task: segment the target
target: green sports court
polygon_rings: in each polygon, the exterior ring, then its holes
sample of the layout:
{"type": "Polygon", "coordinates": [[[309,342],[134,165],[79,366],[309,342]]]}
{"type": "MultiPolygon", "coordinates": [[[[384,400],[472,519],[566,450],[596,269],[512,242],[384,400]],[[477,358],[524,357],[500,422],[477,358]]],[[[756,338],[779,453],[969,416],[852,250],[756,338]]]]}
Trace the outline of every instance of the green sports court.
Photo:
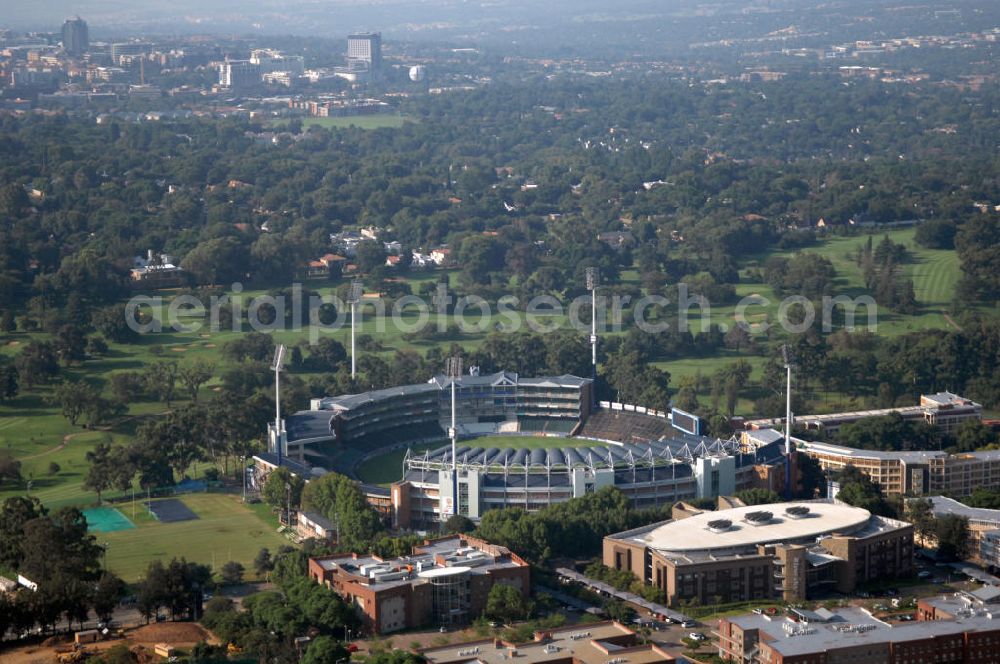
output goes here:
{"type": "Polygon", "coordinates": [[[88,525],[88,529],[93,532],[114,532],[123,530],[134,529],[135,525],[117,509],[108,507],[99,507],[84,510],[83,513],[88,525]]]}

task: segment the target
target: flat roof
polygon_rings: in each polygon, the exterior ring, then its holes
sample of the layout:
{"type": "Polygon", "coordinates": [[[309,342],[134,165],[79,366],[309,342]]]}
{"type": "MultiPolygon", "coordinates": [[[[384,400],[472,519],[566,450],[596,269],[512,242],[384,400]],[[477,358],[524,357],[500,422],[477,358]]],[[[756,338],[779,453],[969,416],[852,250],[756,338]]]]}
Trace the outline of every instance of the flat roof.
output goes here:
{"type": "Polygon", "coordinates": [[[847,457],[882,460],[899,460],[908,463],[928,463],[933,459],[950,457],[948,453],[941,451],[886,451],[858,449],[830,443],[809,441],[793,438],[797,445],[802,447],[807,451],[830,454],[847,457]]]}
{"type": "Polygon", "coordinates": [[[783,616],[772,618],[765,615],[749,614],[727,619],[744,630],[755,629],[766,635],[766,645],[786,657],[832,651],[866,645],[875,646],[914,641],[975,631],[1000,630],[1000,614],[995,618],[990,612],[981,610],[957,620],[936,620],[889,624],[875,618],[865,610],[854,607],[846,607],[837,610],[822,622],[795,622],[783,616]]]}
{"type": "Polygon", "coordinates": [[[675,661],[671,656],[653,644],[639,645],[633,631],[616,622],[590,623],[536,632],[536,640],[516,644],[490,639],[460,643],[424,649],[419,652],[432,664],[442,664],[454,662],[463,662],[487,664],[509,664],[516,651],[516,661],[526,664],[539,664],[544,662],[572,660],[584,664],[605,664],[613,659],[622,658],[630,664],[652,664],[675,661]]]}
{"type": "MultiPolygon", "coordinates": [[[[931,395],[921,395],[919,403],[915,405],[881,409],[874,409],[823,414],[796,415],[794,420],[798,423],[846,423],[862,419],[897,413],[905,417],[917,416],[927,412],[934,412],[963,406],[973,410],[981,409],[981,405],[973,401],[949,392],[939,392],[931,395]]],[[[747,420],[746,425],[752,427],[760,427],[771,426],[784,422],[783,417],[747,420]]]]}
{"type": "Polygon", "coordinates": [[[957,515],[981,522],[995,524],[1000,528],[1000,510],[994,509],[970,507],[954,499],[942,496],[931,496],[926,498],[931,501],[932,507],[932,511],[936,516],[957,515]]]}
{"type": "Polygon", "coordinates": [[[427,570],[421,572],[417,575],[419,578],[430,579],[459,575],[468,573],[472,568],[465,566],[456,566],[454,567],[440,567],[427,570]]]}
{"type": "Polygon", "coordinates": [[[457,535],[431,541],[415,547],[411,555],[384,559],[372,554],[348,553],[312,558],[323,570],[332,571],[340,570],[344,573],[361,578],[360,582],[376,591],[414,583],[424,583],[431,579],[460,574],[482,575],[498,569],[523,567],[505,547],[482,544],[472,539],[457,535]]]}
{"type": "Polygon", "coordinates": [[[749,506],[701,513],[684,519],[667,522],[645,532],[638,532],[621,538],[640,542],[651,548],[667,552],[703,552],[736,549],[761,544],[785,541],[804,541],[828,534],[853,532],[867,526],[872,516],[868,511],[842,503],[801,501],[749,506]],[[809,512],[799,517],[790,516],[786,509],[805,506],[809,512]],[[753,516],[767,511],[772,515],[770,519],[754,522],[753,516]]]}

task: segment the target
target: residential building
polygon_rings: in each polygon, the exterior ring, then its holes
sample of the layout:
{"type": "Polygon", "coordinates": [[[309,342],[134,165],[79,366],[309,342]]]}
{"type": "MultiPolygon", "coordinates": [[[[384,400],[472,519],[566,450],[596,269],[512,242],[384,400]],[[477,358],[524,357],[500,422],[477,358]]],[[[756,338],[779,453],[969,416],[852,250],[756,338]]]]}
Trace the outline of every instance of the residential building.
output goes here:
{"type": "Polygon", "coordinates": [[[873,515],[866,510],[833,501],[805,501],[700,512],[686,518],[658,523],[605,537],[602,558],[606,566],[630,572],[640,580],[662,590],[667,604],[673,606],[687,600],[707,604],[774,599],[790,602],[802,601],[812,593],[825,588],[850,593],[859,583],[908,575],[912,570],[913,525],[873,515]]]}
{"type": "Polygon", "coordinates": [[[430,664],[463,664],[471,661],[477,664],[507,664],[511,661],[519,661],[525,664],[607,664],[614,662],[633,664],[671,664],[676,660],[658,645],[641,641],[637,634],[627,627],[616,622],[602,622],[535,631],[532,641],[518,643],[492,638],[421,649],[417,652],[430,664]]]}
{"type": "Polygon", "coordinates": [[[415,546],[410,556],[386,560],[375,555],[343,554],[309,559],[308,572],[310,579],[329,588],[355,607],[367,630],[378,635],[416,627],[465,625],[483,613],[490,589],[495,584],[506,584],[518,590],[525,599],[530,593],[530,569],[528,563],[505,548],[468,536],[450,536],[415,546]]]}
{"type": "Polygon", "coordinates": [[[62,42],[64,50],[70,55],[76,56],[80,56],[86,53],[89,47],[89,33],[88,24],[81,17],[77,16],[64,22],[62,29],[62,42]]]}
{"type": "Polygon", "coordinates": [[[433,250],[429,253],[430,258],[435,264],[439,266],[443,265],[449,261],[451,256],[451,250],[447,247],[441,247],[433,250]]]}
{"type": "Polygon", "coordinates": [[[187,284],[187,272],[180,267],[169,264],[151,264],[144,267],[133,268],[130,273],[131,279],[131,288],[136,289],[146,289],[150,290],[179,287],[187,284]]]}
{"type": "Polygon", "coordinates": [[[307,277],[312,278],[327,278],[341,274],[347,262],[347,259],[336,254],[328,253],[316,260],[309,262],[306,266],[305,272],[307,277]]]}

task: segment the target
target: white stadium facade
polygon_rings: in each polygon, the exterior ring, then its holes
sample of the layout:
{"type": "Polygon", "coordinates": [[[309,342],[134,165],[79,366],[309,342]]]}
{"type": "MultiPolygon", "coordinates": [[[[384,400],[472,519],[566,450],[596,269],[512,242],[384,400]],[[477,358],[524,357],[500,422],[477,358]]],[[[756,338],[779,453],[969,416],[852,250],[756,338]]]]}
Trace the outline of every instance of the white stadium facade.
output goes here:
{"type": "Polygon", "coordinates": [[[780,438],[764,441],[757,438],[718,440],[701,436],[697,418],[681,411],[666,412],[625,404],[593,401],[592,380],[569,375],[527,378],[507,371],[488,375],[436,376],[423,383],[312,400],[310,409],[287,416],[269,427],[269,453],[257,455],[257,483],[279,463],[308,478],[333,470],[351,475],[359,462],[406,449],[399,477],[389,488],[362,485],[369,499],[395,527],[429,529],[457,513],[477,521],[490,508],[519,507],[533,511],[614,485],[637,507],[649,507],[698,498],[711,498],[754,487],[784,491],[786,458],[780,438]],[[453,379],[456,399],[456,431],[459,441],[454,460],[446,432],[450,424],[453,379]],[[503,445],[489,446],[489,436],[503,436],[503,445]],[[525,447],[510,444],[511,437],[525,437],[525,447]]]}

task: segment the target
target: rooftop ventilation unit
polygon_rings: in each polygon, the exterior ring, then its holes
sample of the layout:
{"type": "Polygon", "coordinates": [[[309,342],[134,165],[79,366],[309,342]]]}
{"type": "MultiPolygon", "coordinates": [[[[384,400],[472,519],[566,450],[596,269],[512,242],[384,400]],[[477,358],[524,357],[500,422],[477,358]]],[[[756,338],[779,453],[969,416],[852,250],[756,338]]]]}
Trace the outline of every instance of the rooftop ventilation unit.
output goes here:
{"type": "Polygon", "coordinates": [[[729,530],[732,526],[732,521],[727,519],[716,519],[708,522],[707,526],[710,531],[720,533],[729,530]]]}
{"type": "Polygon", "coordinates": [[[785,509],[785,514],[792,518],[803,518],[809,515],[810,511],[810,508],[806,506],[796,505],[797,506],[792,506],[785,509]]]}
{"type": "Polygon", "coordinates": [[[753,525],[763,525],[769,523],[773,517],[773,513],[768,511],[753,511],[755,512],[750,512],[745,515],[745,520],[753,525]]]}

